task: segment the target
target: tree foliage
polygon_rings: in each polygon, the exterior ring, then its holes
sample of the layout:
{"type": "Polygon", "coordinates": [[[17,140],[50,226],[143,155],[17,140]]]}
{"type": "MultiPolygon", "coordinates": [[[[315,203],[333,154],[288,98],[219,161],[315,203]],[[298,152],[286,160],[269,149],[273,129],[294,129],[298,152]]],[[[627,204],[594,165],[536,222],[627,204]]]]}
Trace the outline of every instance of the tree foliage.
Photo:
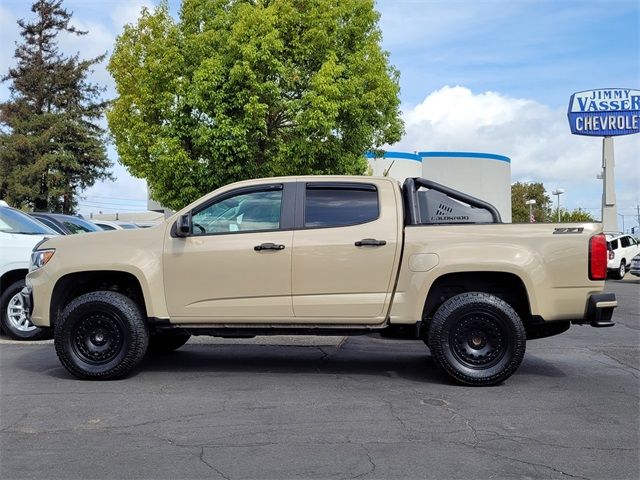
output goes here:
{"type": "Polygon", "coordinates": [[[388,62],[388,54],[380,49],[381,35],[373,0],[183,0],[178,22],[171,19],[166,2],[142,15],[136,25],[128,25],[118,39],[108,67],[116,82],[118,96],[107,116],[121,161],[134,176],[146,178],[155,199],[175,209],[222,185],[243,179],[279,175],[314,174],[360,174],[367,170],[363,152],[400,140],[403,129],[399,109],[399,74],[388,62]]]}
{"type": "MultiPolygon", "coordinates": [[[[548,195],[542,182],[531,183],[517,182],[511,185],[512,209],[512,219],[513,223],[527,223],[530,221],[529,212],[529,207],[525,201],[532,199],[537,201],[533,208],[533,214],[536,222],[558,222],[558,210],[553,208],[552,201],[548,195]]],[[[560,208],[560,223],[583,222],[595,222],[594,217],[586,211],[579,208],[574,210],[569,210],[560,208]]]]}
{"type": "Polygon", "coordinates": [[[529,206],[525,202],[529,200],[535,200],[536,204],[533,207],[533,214],[536,222],[544,222],[549,220],[551,212],[551,199],[547,194],[543,184],[540,182],[531,183],[517,182],[511,185],[512,223],[527,223],[530,221],[529,212],[529,206]]]}
{"type": "Polygon", "coordinates": [[[37,0],[30,9],[37,15],[35,21],[18,20],[22,41],[15,50],[16,64],[2,80],[10,82],[11,98],[0,105],[0,198],[5,198],[17,206],[34,208],[40,211],[57,211],[72,212],[77,202],[77,193],[94,184],[95,180],[109,178],[107,171],[109,166],[104,143],[104,131],[98,123],[107,105],[100,98],[103,89],[86,81],[92,66],[103,60],[104,56],[82,61],[78,55],[66,57],[57,48],[57,37],[62,32],[78,35],[87,34],[70,25],[71,14],[62,7],[62,0],[37,0]]]}
{"type": "Polygon", "coordinates": [[[579,208],[572,210],[568,210],[561,208],[560,211],[560,221],[563,223],[573,223],[592,222],[596,221],[592,215],[588,212],[579,208]]]}

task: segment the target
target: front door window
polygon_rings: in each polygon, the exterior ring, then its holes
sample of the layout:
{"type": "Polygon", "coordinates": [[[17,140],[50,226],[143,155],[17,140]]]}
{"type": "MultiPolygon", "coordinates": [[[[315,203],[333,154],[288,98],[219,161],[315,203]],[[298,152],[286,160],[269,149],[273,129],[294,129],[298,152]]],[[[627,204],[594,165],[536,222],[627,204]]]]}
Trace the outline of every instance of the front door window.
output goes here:
{"type": "Polygon", "coordinates": [[[267,191],[256,191],[241,193],[215,202],[192,214],[193,236],[227,233],[278,230],[280,226],[282,199],[282,189],[275,190],[271,189],[267,191]]]}

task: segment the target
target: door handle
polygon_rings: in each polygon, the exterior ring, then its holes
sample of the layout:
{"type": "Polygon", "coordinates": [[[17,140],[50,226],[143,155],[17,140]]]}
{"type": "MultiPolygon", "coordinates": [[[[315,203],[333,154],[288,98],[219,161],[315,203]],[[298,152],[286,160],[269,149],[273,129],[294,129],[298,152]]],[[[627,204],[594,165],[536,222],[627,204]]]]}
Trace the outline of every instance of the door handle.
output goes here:
{"type": "Polygon", "coordinates": [[[285,249],[285,245],[280,244],[268,243],[264,243],[254,247],[255,252],[256,251],[269,250],[281,250],[285,249]]]}
{"type": "Polygon", "coordinates": [[[358,241],[356,241],[355,244],[356,247],[367,246],[382,246],[386,245],[386,241],[384,240],[378,240],[369,238],[358,241]]]}

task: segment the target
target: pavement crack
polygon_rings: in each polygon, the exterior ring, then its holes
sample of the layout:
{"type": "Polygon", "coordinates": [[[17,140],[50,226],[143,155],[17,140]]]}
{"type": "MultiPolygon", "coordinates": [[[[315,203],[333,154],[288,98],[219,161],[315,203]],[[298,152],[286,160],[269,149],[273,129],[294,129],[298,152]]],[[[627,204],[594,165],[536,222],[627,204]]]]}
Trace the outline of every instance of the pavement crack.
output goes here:
{"type": "Polygon", "coordinates": [[[15,422],[0,429],[0,432],[10,431],[12,430],[26,418],[28,417],[29,413],[30,412],[26,412],[20,416],[15,422]]]}
{"type": "Polygon", "coordinates": [[[226,480],[231,480],[231,478],[225,474],[213,465],[204,459],[204,453],[205,447],[201,447],[200,455],[199,456],[199,460],[203,463],[210,469],[214,471],[221,477],[226,480]]]}
{"type": "Polygon", "coordinates": [[[495,457],[501,458],[528,465],[535,467],[540,467],[548,469],[554,472],[571,478],[575,478],[583,480],[592,480],[587,477],[582,476],[578,475],[574,475],[566,472],[558,468],[548,465],[541,463],[532,462],[500,454],[493,452],[488,451],[482,448],[477,448],[495,457]]]}
{"type": "Polygon", "coordinates": [[[364,451],[370,465],[370,469],[360,474],[350,477],[348,477],[353,479],[357,478],[361,478],[371,474],[375,472],[376,468],[376,464],[373,460],[369,450],[367,448],[363,443],[358,444],[358,446],[364,451]]]}

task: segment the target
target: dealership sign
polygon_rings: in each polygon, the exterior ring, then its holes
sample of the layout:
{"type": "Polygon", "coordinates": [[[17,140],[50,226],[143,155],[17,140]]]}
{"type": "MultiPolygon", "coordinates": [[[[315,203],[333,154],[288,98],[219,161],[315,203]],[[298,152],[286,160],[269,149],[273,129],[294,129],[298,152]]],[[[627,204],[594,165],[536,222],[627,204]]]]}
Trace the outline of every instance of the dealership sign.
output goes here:
{"type": "Polygon", "coordinates": [[[611,136],[632,134],[640,132],[640,90],[617,88],[606,88],[579,92],[573,94],[570,99],[568,113],[571,132],[578,135],[601,136],[611,136]]]}

